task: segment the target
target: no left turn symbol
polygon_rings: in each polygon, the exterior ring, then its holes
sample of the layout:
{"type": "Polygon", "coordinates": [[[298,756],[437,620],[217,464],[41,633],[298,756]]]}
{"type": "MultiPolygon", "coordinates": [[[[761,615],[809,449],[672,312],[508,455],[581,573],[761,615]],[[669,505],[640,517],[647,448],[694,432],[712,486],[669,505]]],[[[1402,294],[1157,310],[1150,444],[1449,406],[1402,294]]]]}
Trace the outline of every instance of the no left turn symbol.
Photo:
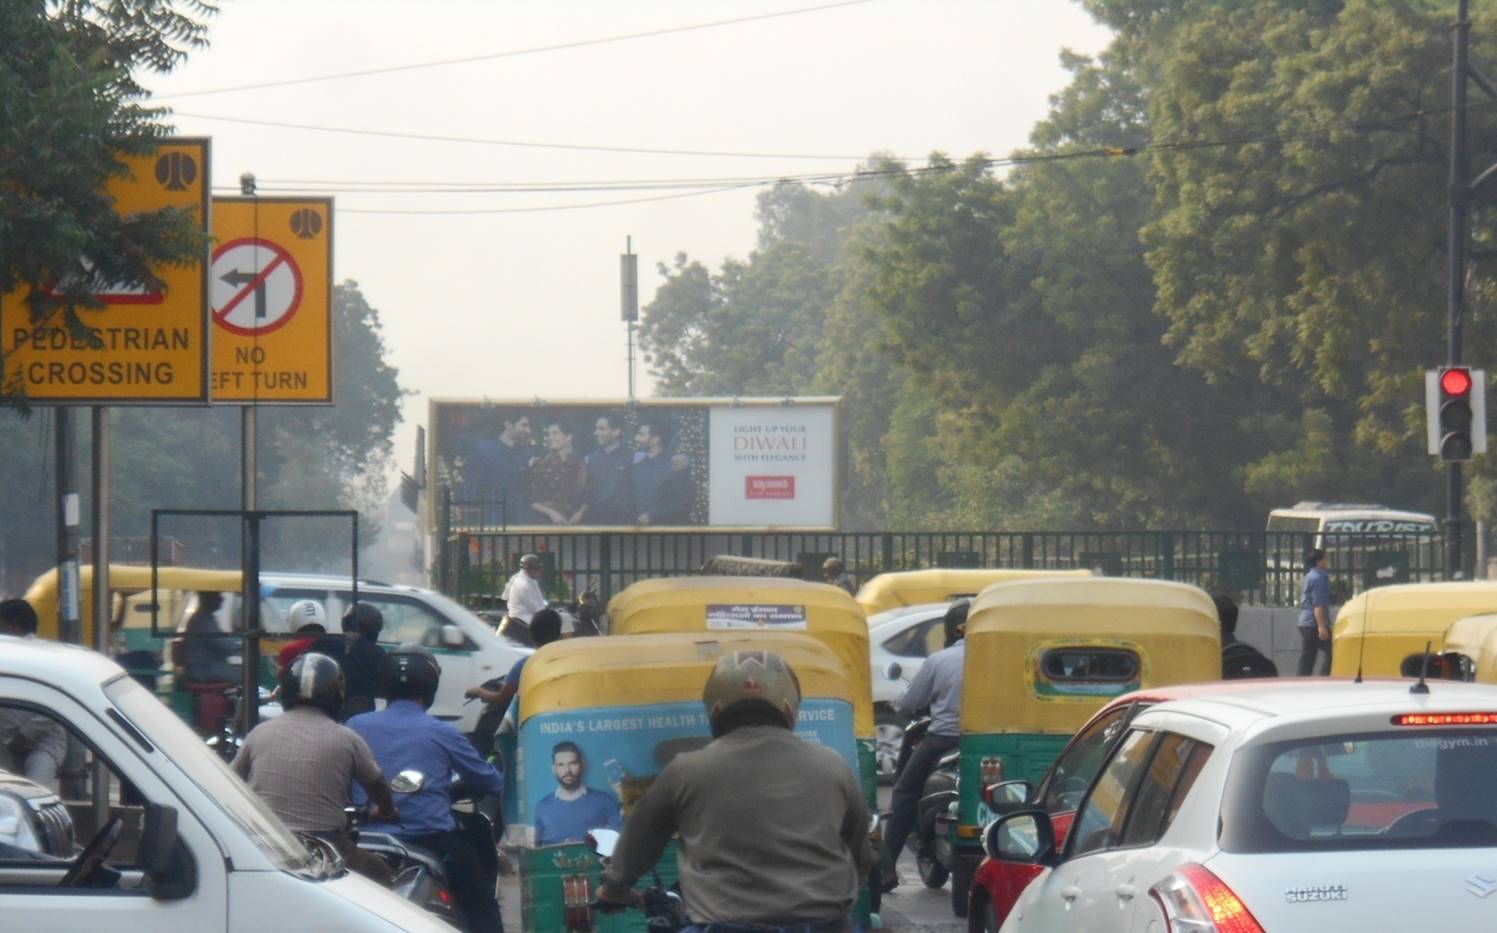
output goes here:
{"type": "Polygon", "coordinates": [[[217,325],[233,333],[245,336],[263,335],[282,327],[291,319],[299,307],[302,295],[302,275],[293,257],[279,245],[263,239],[243,238],[224,243],[214,251],[210,276],[212,316],[217,325]]]}

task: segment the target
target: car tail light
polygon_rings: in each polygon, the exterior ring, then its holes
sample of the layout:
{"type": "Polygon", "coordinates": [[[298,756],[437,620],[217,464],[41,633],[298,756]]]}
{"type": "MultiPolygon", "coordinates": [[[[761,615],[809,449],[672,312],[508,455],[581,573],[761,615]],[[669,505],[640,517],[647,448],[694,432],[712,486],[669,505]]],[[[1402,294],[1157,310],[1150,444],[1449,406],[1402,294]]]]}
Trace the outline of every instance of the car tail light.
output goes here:
{"type": "Polygon", "coordinates": [[[1222,880],[1199,864],[1190,864],[1181,867],[1150,889],[1150,894],[1163,910],[1169,933],[1265,933],[1242,901],[1222,880]]]}
{"type": "Polygon", "coordinates": [[[1398,726],[1428,726],[1475,725],[1490,725],[1497,724],[1497,712],[1453,712],[1451,713],[1419,713],[1399,714],[1392,717],[1391,724],[1398,726]]]}

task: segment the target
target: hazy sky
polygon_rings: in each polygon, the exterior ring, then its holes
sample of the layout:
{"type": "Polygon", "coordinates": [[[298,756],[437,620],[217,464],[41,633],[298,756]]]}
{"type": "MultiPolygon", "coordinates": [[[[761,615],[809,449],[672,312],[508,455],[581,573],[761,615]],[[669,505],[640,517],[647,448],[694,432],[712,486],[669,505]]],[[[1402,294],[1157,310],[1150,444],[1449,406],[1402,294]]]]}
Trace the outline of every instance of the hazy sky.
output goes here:
{"type": "MultiPolygon", "coordinates": [[[[672,179],[745,178],[848,171],[874,150],[920,159],[935,149],[961,158],[978,151],[1000,154],[1020,145],[1066,77],[1057,62],[1061,48],[1097,52],[1108,37],[1070,0],[879,0],[714,28],[385,74],[216,94],[192,92],[530,49],[826,5],[832,0],[225,0],[206,48],[171,75],[147,78],[163,103],[175,107],[178,132],[213,136],[213,182],[220,193],[236,193],[239,174],[254,171],[265,195],[289,185],[337,196],[335,275],[356,281],[382,317],[394,364],[412,395],[396,445],[400,466],[410,469],[415,425],[425,423],[429,397],[623,397],[626,387],[623,326],[618,319],[618,256],[629,234],[640,257],[642,308],[659,282],[654,265],[684,251],[716,268],[725,256],[746,256],[755,245],[754,188],[584,209],[462,214],[378,214],[355,210],[496,211],[678,196],[679,190],[399,193],[348,189],[464,183],[501,187],[672,179]],[[224,122],[208,116],[394,133],[619,148],[776,154],[768,159],[733,155],[675,155],[395,139],[224,122]]],[[[650,394],[642,367],[640,395],[650,394]]]]}

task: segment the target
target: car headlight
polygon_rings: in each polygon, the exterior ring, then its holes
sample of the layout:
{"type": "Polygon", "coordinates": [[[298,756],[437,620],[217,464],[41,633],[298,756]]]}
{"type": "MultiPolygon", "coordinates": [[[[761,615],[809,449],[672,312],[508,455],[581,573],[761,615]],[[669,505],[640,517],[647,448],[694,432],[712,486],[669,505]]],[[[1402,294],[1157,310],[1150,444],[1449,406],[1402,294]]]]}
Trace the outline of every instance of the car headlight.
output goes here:
{"type": "Polygon", "coordinates": [[[35,831],[29,807],[24,800],[8,793],[0,792],[0,842],[33,852],[42,852],[43,846],[35,831]]]}

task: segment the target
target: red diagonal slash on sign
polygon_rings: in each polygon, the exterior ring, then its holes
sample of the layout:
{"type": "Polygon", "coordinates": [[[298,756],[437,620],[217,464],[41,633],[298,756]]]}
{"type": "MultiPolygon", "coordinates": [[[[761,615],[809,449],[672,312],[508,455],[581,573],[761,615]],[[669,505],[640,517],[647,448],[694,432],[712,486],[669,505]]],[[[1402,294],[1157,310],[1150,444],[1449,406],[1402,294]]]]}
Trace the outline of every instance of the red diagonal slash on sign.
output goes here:
{"type": "Polygon", "coordinates": [[[239,291],[214,315],[215,319],[221,320],[225,318],[249,295],[262,288],[268,277],[287,259],[283,253],[276,253],[273,259],[239,291]]]}

